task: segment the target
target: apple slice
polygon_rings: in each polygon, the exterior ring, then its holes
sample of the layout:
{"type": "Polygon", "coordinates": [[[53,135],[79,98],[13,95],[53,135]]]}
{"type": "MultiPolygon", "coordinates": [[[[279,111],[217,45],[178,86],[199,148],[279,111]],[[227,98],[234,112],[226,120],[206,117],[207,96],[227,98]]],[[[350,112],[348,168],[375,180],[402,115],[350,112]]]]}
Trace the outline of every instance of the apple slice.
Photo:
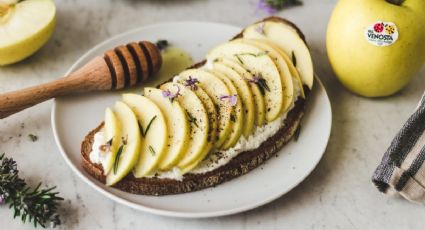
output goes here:
{"type": "Polygon", "coordinates": [[[56,9],[53,0],[25,0],[16,4],[6,5],[0,3],[0,66],[15,63],[31,55],[44,45],[52,35],[55,26],[56,18],[56,9]]]}
{"type": "Polygon", "coordinates": [[[221,97],[231,95],[230,91],[223,81],[216,76],[204,70],[198,69],[189,69],[179,74],[180,81],[183,85],[190,78],[199,80],[199,87],[203,89],[207,93],[214,103],[217,108],[218,120],[218,137],[215,143],[215,147],[220,148],[226,140],[230,134],[232,129],[231,119],[231,115],[233,111],[233,106],[230,105],[229,100],[222,100],[221,97]]]}
{"type": "Polygon", "coordinates": [[[168,90],[175,94],[179,87],[179,95],[176,99],[181,105],[185,109],[190,126],[190,136],[188,146],[189,146],[184,155],[182,159],[178,162],[177,166],[181,168],[192,163],[202,155],[204,155],[204,151],[209,152],[212,146],[212,143],[207,141],[208,137],[209,129],[208,116],[207,111],[204,106],[202,102],[195,93],[181,84],[175,83],[167,83],[160,86],[161,90],[168,90]]]}
{"type": "Polygon", "coordinates": [[[165,118],[167,124],[168,134],[168,143],[169,147],[166,151],[158,164],[158,168],[161,170],[168,170],[175,166],[183,157],[188,147],[189,139],[189,126],[188,122],[186,118],[186,113],[178,101],[174,100],[176,98],[168,97],[162,90],[154,88],[146,87],[144,90],[144,95],[151,100],[159,107],[163,114],[165,118]]]}
{"type": "Polygon", "coordinates": [[[211,61],[225,57],[227,57],[240,62],[240,64],[255,76],[255,80],[261,88],[264,95],[266,110],[266,120],[270,122],[279,117],[286,101],[283,95],[283,90],[282,83],[279,71],[272,59],[266,52],[254,46],[237,40],[238,41],[231,41],[218,46],[208,53],[207,59],[211,61]]]}
{"type": "Polygon", "coordinates": [[[243,109],[244,117],[244,121],[243,128],[242,132],[245,137],[247,137],[252,133],[254,125],[255,115],[255,108],[254,101],[251,90],[248,84],[244,78],[237,72],[230,67],[220,62],[215,62],[211,65],[213,65],[213,70],[218,72],[222,74],[231,81],[232,84],[236,87],[237,93],[241,99],[243,109]]]}
{"type": "Polygon", "coordinates": [[[113,111],[109,108],[107,108],[105,112],[104,131],[104,137],[109,143],[110,149],[110,153],[107,158],[105,162],[102,166],[103,166],[104,175],[107,175],[110,171],[112,169],[119,146],[121,142],[120,138],[121,136],[121,126],[120,122],[117,118],[113,111]]]}
{"type": "Polygon", "coordinates": [[[295,66],[299,72],[301,76],[303,83],[311,89],[313,85],[314,76],[314,72],[313,65],[310,52],[305,42],[302,37],[298,34],[299,32],[291,25],[289,23],[273,21],[266,21],[254,24],[244,29],[243,34],[243,38],[254,39],[266,39],[271,41],[280,47],[286,53],[291,55],[295,66]]]}
{"type": "Polygon", "coordinates": [[[244,111],[245,109],[243,106],[242,101],[235,86],[232,81],[223,74],[214,69],[209,71],[223,81],[230,91],[230,97],[226,98],[229,100],[232,96],[236,101],[232,106],[234,107],[233,111],[231,115],[232,129],[230,134],[227,140],[222,144],[224,145],[220,148],[225,150],[235,145],[241,136],[243,128],[246,122],[245,121],[244,111]]]}
{"type": "Polygon", "coordinates": [[[115,156],[113,168],[112,168],[106,177],[106,185],[110,186],[113,185],[129,174],[138,161],[141,142],[141,138],[138,125],[137,119],[135,115],[131,109],[127,105],[119,101],[115,103],[114,110],[115,114],[122,127],[122,131],[120,136],[114,135],[115,138],[119,138],[120,142],[119,146],[120,146],[116,153],[113,153],[115,156]]]}
{"type": "Polygon", "coordinates": [[[265,116],[265,105],[264,98],[259,88],[253,81],[253,76],[237,62],[233,60],[226,58],[222,58],[215,60],[229,67],[236,72],[247,82],[251,90],[253,98],[255,110],[255,119],[254,123],[258,126],[262,126],[264,124],[265,116]]]}
{"type": "Polygon", "coordinates": [[[294,90],[292,76],[289,70],[289,68],[284,59],[274,48],[264,43],[260,40],[248,39],[239,39],[237,40],[247,44],[250,44],[264,51],[270,56],[277,67],[279,71],[283,89],[284,104],[282,107],[282,112],[286,112],[289,108],[293,102],[294,94],[294,90]]]}
{"type": "Polygon", "coordinates": [[[168,131],[166,121],[159,107],[149,99],[143,96],[136,94],[122,94],[123,101],[132,109],[138,120],[139,127],[143,142],[141,143],[139,160],[135,166],[133,172],[134,177],[139,178],[151,174],[153,170],[155,170],[158,163],[168,148],[168,131]]]}
{"type": "Polygon", "coordinates": [[[196,95],[202,102],[207,112],[208,118],[209,127],[208,132],[208,136],[207,141],[214,146],[215,143],[217,139],[218,122],[218,114],[216,110],[216,108],[212,100],[206,92],[201,88],[196,86],[198,84],[196,83],[195,82],[195,86],[189,87],[196,95]]]}
{"type": "MultiPolygon", "coordinates": [[[[274,48],[285,61],[289,68],[289,70],[292,76],[293,82],[294,87],[298,86],[299,91],[302,98],[305,98],[304,88],[303,87],[303,83],[298,71],[294,65],[294,64],[290,57],[278,46],[272,42],[268,40],[261,40],[261,42],[266,44],[271,47],[274,48]]],[[[295,96],[294,99],[296,99],[295,96]]]]}

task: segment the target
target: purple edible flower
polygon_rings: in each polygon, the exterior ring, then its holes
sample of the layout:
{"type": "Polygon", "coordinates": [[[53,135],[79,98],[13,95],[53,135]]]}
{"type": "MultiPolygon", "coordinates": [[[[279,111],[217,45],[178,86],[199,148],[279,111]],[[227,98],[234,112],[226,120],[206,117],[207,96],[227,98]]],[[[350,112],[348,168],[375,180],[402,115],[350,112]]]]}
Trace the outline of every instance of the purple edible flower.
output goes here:
{"type": "Polygon", "coordinates": [[[228,102],[229,102],[231,106],[235,106],[237,103],[237,95],[223,95],[225,96],[220,96],[220,100],[228,100],[228,102]]]}
{"type": "Polygon", "coordinates": [[[181,87],[177,86],[177,91],[174,95],[170,90],[167,90],[169,89],[162,91],[162,96],[170,99],[171,102],[177,97],[181,94],[179,94],[180,92],[180,88],[181,87]]]}
{"type": "Polygon", "coordinates": [[[4,199],[3,195],[0,195],[0,205],[3,205],[5,203],[5,199],[4,199]]]}
{"type": "Polygon", "coordinates": [[[272,6],[267,3],[266,0],[259,0],[258,5],[257,3],[257,7],[258,9],[263,11],[270,15],[277,13],[278,10],[272,6]]]}
{"type": "Polygon", "coordinates": [[[261,78],[260,76],[255,76],[257,75],[253,76],[253,79],[248,79],[246,80],[250,83],[258,83],[261,78]]]}
{"type": "Polygon", "coordinates": [[[196,78],[192,78],[190,75],[189,78],[185,80],[186,84],[185,82],[185,86],[190,87],[190,89],[194,90],[198,90],[196,89],[198,88],[196,84],[199,83],[198,79],[196,78]]]}
{"type": "Polygon", "coordinates": [[[255,29],[257,32],[263,35],[265,34],[264,27],[265,27],[265,23],[264,22],[259,24],[258,24],[256,28],[255,29]]]}

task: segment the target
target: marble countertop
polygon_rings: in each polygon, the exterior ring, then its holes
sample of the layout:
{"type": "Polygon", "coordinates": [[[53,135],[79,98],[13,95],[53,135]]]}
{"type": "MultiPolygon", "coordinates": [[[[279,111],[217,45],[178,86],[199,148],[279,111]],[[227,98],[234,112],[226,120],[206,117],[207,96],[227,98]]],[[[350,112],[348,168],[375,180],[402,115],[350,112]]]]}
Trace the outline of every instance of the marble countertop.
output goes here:
{"type": "MultiPolygon", "coordinates": [[[[425,208],[421,205],[410,203],[400,198],[387,197],[377,192],[369,179],[391,140],[415,107],[425,88],[425,81],[419,75],[425,75],[425,67],[409,86],[395,96],[381,99],[367,99],[356,96],[343,89],[332,73],[325,51],[325,34],[328,19],[336,0],[303,0],[304,5],[282,11],[277,14],[292,20],[304,31],[311,46],[316,71],[323,81],[331,99],[333,110],[333,125],[331,138],[325,154],[318,166],[306,180],[286,195],[267,205],[248,212],[221,218],[186,220],[156,216],[136,211],[108,200],[76,177],[62,158],[54,141],[50,123],[50,112],[51,102],[47,102],[6,119],[0,121],[0,151],[15,158],[18,162],[21,173],[31,185],[41,181],[56,186],[65,200],[61,208],[64,222],[60,229],[172,229],[291,229],[423,229],[424,224],[425,208]],[[29,140],[28,134],[35,134],[40,138],[35,143],[29,140]]],[[[256,0],[231,0],[227,1],[207,0],[124,0],[120,1],[106,0],[100,1],[88,0],[62,0],[57,2],[57,27],[53,37],[46,46],[30,58],[18,64],[0,69],[0,93],[48,81],[59,77],[83,54],[91,47],[113,35],[138,27],[160,22],[190,20],[212,21],[244,26],[266,15],[255,10],[256,0]]],[[[24,225],[18,220],[13,220],[11,211],[4,207],[0,207],[1,225],[7,229],[31,229],[31,225],[24,225]]]]}

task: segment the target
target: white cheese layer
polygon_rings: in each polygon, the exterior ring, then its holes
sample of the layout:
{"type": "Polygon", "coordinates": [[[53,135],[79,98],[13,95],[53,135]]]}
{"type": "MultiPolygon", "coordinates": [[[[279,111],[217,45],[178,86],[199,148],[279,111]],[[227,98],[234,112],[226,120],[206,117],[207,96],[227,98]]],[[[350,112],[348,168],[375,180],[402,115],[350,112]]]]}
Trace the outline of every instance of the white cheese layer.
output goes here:
{"type": "Polygon", "coordinates": [[[92,146],[92,150],[89,156],[91,162],[97,164],[101,164],[103,169],[105,167],[104,165],[106,162],[108,155],[112,153],[109,151],[102,151],[102,150],[101,146],[105,144],[106,142],[105,138],[103,134],[103,130],[101,130],[94,135],[94,141],[92,146]]]}

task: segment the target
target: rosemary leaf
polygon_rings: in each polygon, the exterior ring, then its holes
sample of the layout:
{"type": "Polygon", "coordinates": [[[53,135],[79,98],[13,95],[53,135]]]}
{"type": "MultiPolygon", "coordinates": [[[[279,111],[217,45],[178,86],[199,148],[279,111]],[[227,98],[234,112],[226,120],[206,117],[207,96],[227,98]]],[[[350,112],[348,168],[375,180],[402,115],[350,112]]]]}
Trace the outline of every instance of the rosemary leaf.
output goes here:
{"type": "Polygon", "coordinates": [[[297,61],[294,51],[292,51],[292,61],[295,68],[297,65],[297,61]]]}
{"type": "Polygon", "coordinates": [[[113,169],[113,173],[116,174],[117,172],[118,166],[120,159],[121,156],[123,151],[124,145],[121,145],[119,148],[115,158],[113,169]]]}
{"type": "Polygon", "coordinates": [[[149,149],[153,157],[154,155],[155,157],[156,152],[155,151],[151,145],[149,145],[149,149]]]}

